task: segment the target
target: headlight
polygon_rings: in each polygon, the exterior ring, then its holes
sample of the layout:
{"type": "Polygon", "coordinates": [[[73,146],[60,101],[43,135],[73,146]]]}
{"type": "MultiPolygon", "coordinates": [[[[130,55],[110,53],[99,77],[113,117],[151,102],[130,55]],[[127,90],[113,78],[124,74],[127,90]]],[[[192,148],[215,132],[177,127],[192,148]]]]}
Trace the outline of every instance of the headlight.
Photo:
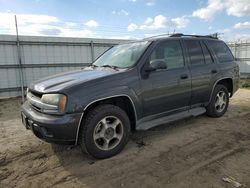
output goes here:
{"type": "MultiPolygon", "coordinates": [[[[50,105],[57,106],[58,112],[60,113],[64,113],[66,108],[67,97],[65,95],[61,94],[45,94],[43,95],[42,96],[41,101],[46,104],[50,105]]],[[[46,112],[50,113],[51,111],[53,114],[53,111],[44,109],[43,111],[46,112]]]]}

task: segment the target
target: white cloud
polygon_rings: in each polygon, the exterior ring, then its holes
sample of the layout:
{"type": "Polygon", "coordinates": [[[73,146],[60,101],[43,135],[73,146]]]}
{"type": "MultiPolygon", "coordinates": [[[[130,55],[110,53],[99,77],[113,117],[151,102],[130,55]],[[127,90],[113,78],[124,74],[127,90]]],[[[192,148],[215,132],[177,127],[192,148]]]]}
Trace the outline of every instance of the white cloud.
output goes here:
{"type": "Polygon", "coordinates": [[[229,0],[226,2],[227,10],[227,14],[230,15],[236,16],[239,17],[250,15],[250,0],[229,0]]]}
{"type": "Polygon", "coordinates": [[[233,42],[233,41],[235,42],[246,41],[250,41],[250,34],[248,33],[249,34],[245,33],[240,34],[236,33],[228,33],[230,34],[222,35],[221,37],[224,41],[233,42]]]}
{"type": "MultiPolygon", "coordinates": [[[[18,25],[35,24],[43,24],[54,23],[59,22],[59,19],[55,17],[46,15],[42,15],[26,14],[18,14],[17,17],[18,25]]],[[[6,12],[0,12],[0,17],[1,17],[0,21],[0,25],[1,27],[5,27],[14,26],[15,20],[14,15],[15,15],[14,13],[6,12]]]]}
{"type": "MultiPolygon", "coordinates": [[[[57,18],[52,16],[45,15],[25,14],[18,14],[17,16],[17,20],[20,33],[22,33],[24,29],[27,33],[37,33],[34,29],[35,27],[39,29],[41,29],[50,24],[54,24],[59,22],[61,21],[57,18]],[[33,25],[32,27],[30,26],[33,25]],[[39,26],[40,28],[37,27],[39,26]]],[[[14,13],[6,12],[0,12],[0,31],[2,30],[8,34],[15,34],[15,22],[14,13]]]]}
{"type": "Polygon", "coordinates": [[[225,5],[223,5],[221,0],[209,0],[208,2],[208,6],[206,8],[202,8],[195,11],[194,11],[192,15],[196,17],[198,17],[207,21],[213,19],[216,13],[222,10],[223,10],[224,6],[225,5]]]}
{"type": "Polygon", "coordinates": [[[117,11],[113,10],[112,13],[112,14],[120,16],[122,15],[127,16],[129,15],[129,12],[123,9],[119,10],[121,11],[117,11]]]}
{"type": "MultiPolygon", "coordinates": [[[[96,36],[94,32],[88,29],[83,28],[83,24],[80,25],[76,23],[72,22],[64,22],[58,19],[57,17],[45,15],[27,14],[17,14],[18,28],[20,36],[21,35],[46,36],[53,36],[76,37],[91,37],[96,36]]],[[[15,28],[14,13],[8,12],[0,12],[0,33],[3,34],[15,34],[15,28]]]]}
{"type": "Polygon", "coordinates": [[[154,6],[155,4],[155,0],[145,0],[146,2],[146,6],[154,6]]]}
{"type": "Polygon", "coordinates": [[[234,36],[234,40],[243,40],[241,41],[246,40],[250,40],[250,34],[249,33],[247,34],[237,34],[234,36]]]}
{"type": "Polygon", "coordinates": [[[230,15],[240,17],[250,15],[250,0],[208,0],[208,3],[206,7],[199,9],[194,11],[192,15],[201,19],[208,21],[213,19],[216,14],[224,10],[226,10],[227,14],[230,15]]]}
{"type": "Polygon", "coordinates": [[[148,2],[147,1],[146,6],[154,6],[156,4],[153,2],[148,2]]]}
{"type": "Polygon", "coordinates": [[[170,19],[170,20],[165,17],[166,16],[160,15],[158,15],[153,18],[149,17],[146,19],[142,25],[130,24],[128,27],[128,31],[134,31],[138,29],[141,30],[156,30],[165,28],[169,27],[178,28],[184,28],[188,25],[189,21],[187,18],[183,17],[179,17],[170,19]]]}
{"type": "Polygon", "coordinates": [[[66,22],[65,25],[71,27],[77,26],[77,24],[73,22],[66,22]]]}
{"type": "Polygon", "coordinates": [[[171,19],[173,26],[179,29],[181,28],[185,28],[189,23],[189,19],[188,19],[184,17],[177,17],[179,18],[175,18],[171,19]]]}
{"type": "Polygon", "coordinates": [[[131,2],[136,2],[138,0],[128,0],[131,2]]]}
{"type": "Polygon", "coordinates": [[[82,29],[78,30],[74,29],[62,28],[60,29],[61,33],[60,32],[59,36],[64,37],[69,37],[67,36],[76,37],[95,37],[96,35],[97,34],[92,31],[88,29],[82,29]]]}
{"type": "Polygon", "coordinates": [[[137,30],[135,29],[138,29],[138,26],[136,24],[132,23],[127,27],[127,30],[130,32],[137,30]]]}
{"type": "Polygon", "coordinates": [[[229,34],[233,33],[230,31],[232,30],[228,28],[224,28],[222,29],[212,29],[211,28],[210,33],[218,33],[220,35],[229,34]]]}
{"type": "Polygon", "coordinates": [[[147,25],[151,24],[151,22],[152,24],[154,20],[150,17],[148,17],[144,23],[147,25]]]}
{"type": "Polygon", "coordinates": [[[140,26],[141,31],[142,30],[149,29],[156,29],[165,28],[167,26],[168,22],[166,17],[162,15],[160,15],[156,16],[153,20],[152,18],[147,18],[147,19],[144,23],[144,24],[140,26]]]}
{"type": "Polygon", "coordinates": [[[84,24],[88,27],[98,27],[99,26],[98,22],[97,22],[94,20],[90,20],[88,21],[84,24]]]}
{"type": "Polygon", "coordinates": [[[230,33],[231,31],[231,29],[225,28],[226,29],[222,29],[215,31],[220,34],[220,33],[225,34],[226,33],[230,33]]]}
{"type": "Polygon", "coordinates": [[[234,25],[234,28],[237,29],[250,29],[250,22],[246,21],[247,22],[241,22],[243,23],[240,22],[234,25]]]}
{"type": "Polygon", "coordinates": [[[129,14],[128,12],[122,9],[121,12],[123,14],[126,16],[130,15],[129,14]]]}

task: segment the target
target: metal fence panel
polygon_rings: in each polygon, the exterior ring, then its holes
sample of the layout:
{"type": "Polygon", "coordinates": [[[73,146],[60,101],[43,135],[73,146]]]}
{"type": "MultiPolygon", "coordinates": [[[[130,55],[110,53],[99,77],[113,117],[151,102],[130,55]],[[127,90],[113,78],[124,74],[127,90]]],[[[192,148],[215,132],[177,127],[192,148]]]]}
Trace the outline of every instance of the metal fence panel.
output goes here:
{"type": "MultiPolygon", "coordinates": [[[[46,37],[20,36],[20,47],[22,64],[23,78],[24,86],[28,86],[32,81],[37,80],[50,75],[55,75],[55,74],[72,70],[78,69],[89,64],[107,49],[114,45],[124,42],[123,40],[96,39],[74,38],[46,37]]],[[[16,36],[6,35],[0,35],[0,97],[10,97],[20,95],[21,82],[20,79],[20,68],[18,62],[18,57],[16,40],[16,36]]]]}
{"type": "Polygon", "coordinates": [[[239,67],[240,67],[240,71],[242,75],[250,75],[250,43],[248,42],[242,42],[238,43],[230,43],[228,44],[234,56],[238,61],[239,67]]]}
{"type": "MultiPolygon", "coordinates": [[[[20,36],[20,46],[24,86],[28,86],[32,81],[40,79],[47,76],[67,71],[78,69],[90,63],[106,50],[113,46],[128,41],[124,40],[102,39],[72,38],[52,37],[20,36]]],[[[16,37],[11,35],[0,35],[0,97],[9,97],[16,96],[21,94],[20,89],[21,89],[20,68],[18,62],[18,55],[17,50],[16,37]]],[[[243,73],[250,74],[250,43],[228,43],[235,57],[239,60],[240,72],[243,73]]]]}

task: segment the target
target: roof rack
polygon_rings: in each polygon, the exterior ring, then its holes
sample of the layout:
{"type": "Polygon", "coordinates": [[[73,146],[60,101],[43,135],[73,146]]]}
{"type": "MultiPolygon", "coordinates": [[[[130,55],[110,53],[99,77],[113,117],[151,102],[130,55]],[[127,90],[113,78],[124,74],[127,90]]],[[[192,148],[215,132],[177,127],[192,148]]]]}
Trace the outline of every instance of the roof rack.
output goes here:
{"type": "Polygon", "coordinates": [[[149,37],[143,39],[143,40],[152,39],[159,37],[165,37],[163,36],[170,37],[196,37],[205,38],[218,39],[218,33],[216,33],[209,35],[195,35],[187,34],[179,33],[175,33],[173,34],[162,34],[149,37]]]}
{"type": "Polygon", "coordinates": [[[171,36],[171,34],[158,34],[160,35],[156,35],[144,38],[144,40],[147,39],[152,39],[158,37],[167,36],[171,36]]]}
{"type": "Polygon", "coordinates": [[[218,33],[216,33],[209,35],[188,35],[180,33],[176,33],[169,36],[172,37],[200,37],[207,38],[218,39],[218,33]]]}

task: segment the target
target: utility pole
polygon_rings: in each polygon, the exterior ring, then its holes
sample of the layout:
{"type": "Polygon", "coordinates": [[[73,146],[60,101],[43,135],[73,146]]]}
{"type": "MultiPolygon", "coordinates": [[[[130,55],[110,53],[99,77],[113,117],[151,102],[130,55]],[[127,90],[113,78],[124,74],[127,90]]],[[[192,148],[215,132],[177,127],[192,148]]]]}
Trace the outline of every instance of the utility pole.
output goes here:
{"type": "Polygon", "coordinates": [[[18,58],[19,68],[19,75],[21,84],[21,88],[22,102],[24,102],[24,84],[23,73],[22,66],[21,53],[20,44],[18,32],[18,29],[17,18],[15,14],[15,21],[16,33],[17,49],[18,58]]]}

